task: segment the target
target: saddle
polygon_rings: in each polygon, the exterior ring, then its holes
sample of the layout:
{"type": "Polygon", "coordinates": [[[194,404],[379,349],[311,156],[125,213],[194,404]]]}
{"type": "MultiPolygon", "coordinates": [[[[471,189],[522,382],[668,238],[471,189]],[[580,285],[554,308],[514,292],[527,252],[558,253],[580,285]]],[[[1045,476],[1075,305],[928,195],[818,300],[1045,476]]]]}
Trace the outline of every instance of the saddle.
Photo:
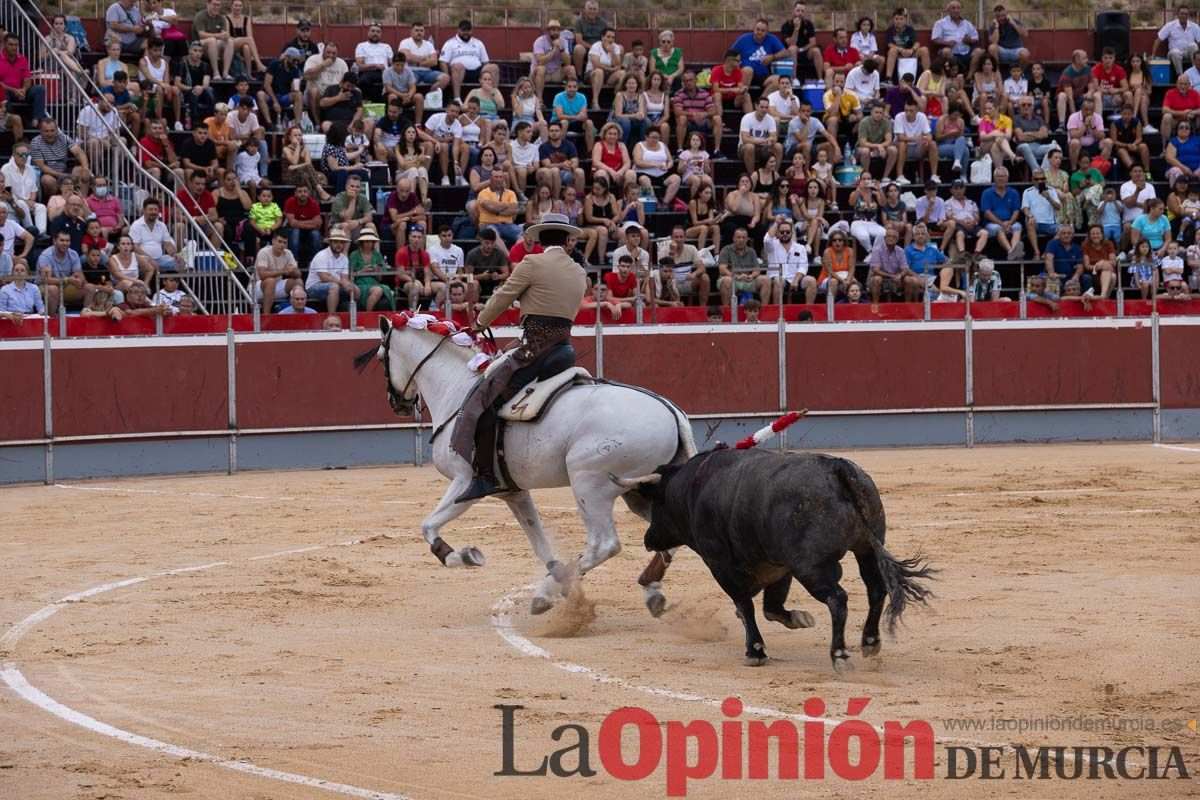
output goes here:
{"type": "Polygon", "coordinates": [[[574,367],[542,380],[536,380],[522,387],[513,398],[504,404],[498,411],[499,418],[509,422],[536,422],[546,412],[561,393],[571,386],[592,383],[592,377],[588,371],[581,367],[574,367]]]}

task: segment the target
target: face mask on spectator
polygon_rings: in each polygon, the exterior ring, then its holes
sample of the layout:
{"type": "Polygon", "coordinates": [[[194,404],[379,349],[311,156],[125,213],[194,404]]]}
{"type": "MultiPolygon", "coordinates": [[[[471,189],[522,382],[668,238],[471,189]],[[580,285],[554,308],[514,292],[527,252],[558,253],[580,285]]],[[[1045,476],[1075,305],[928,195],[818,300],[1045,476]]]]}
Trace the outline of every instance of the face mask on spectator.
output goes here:
{"type": "Polygon", "coordinates": [[[108,194],[108,187],[104,186],[96,187],[95,191],[96,197],[106,197],[108,194]]]}

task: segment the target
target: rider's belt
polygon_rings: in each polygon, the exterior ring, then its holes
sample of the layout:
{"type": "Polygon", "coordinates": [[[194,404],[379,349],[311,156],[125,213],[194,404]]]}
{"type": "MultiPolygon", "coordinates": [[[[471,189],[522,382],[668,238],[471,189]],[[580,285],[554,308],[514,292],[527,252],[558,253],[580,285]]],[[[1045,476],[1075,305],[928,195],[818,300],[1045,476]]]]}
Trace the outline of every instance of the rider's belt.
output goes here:
{"type": "Polygon", "coordinates": [[[526,346],[536,353],[548,345],[569,339],[573,320],[559,317],[529,314],[522,319],[522,324],[524,331],[523,341],[526,346]]]}

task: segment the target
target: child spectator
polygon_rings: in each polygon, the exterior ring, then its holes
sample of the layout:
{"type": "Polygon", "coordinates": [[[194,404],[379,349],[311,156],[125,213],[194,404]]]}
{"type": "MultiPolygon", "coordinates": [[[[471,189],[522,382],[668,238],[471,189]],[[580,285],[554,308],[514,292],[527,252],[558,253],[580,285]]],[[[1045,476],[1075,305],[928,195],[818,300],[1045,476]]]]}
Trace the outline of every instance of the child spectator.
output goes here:
{"type": "Polygon", "coordinates": [[[1129,264],[1128,271],[1131,277],[1131,286],[1139,291],[1142,299],[1148,299],[1157,287],[1157,268],[1156,259],[1149,241],[1143,237],[1135,246],[1129,264]]]}
{"type": "Polygon", "coordinates": [[[259,141],[252,137],[244,142],[234,161],[234,169],[240,184],[248,189],[253,194],[257,194],[258,184],[261,177],[261,167],[265,162],[259,141]]]}
{"type": "Polygon", "coordinates": [[[247,223],[244,227],[243,239],[247,256],[252,258],[260,248],[260,239],[269,244],[273,232],[281,228],[283,221],[283,210],[274,202],[272,190],[266,186],[259,186],[258,191],[258,200],[249,208],[247,223]]]}
{"type": "Polygon", "coordinates": [[[162,285],[152,300],[153,305],[169,307],[171,314],[178,314],[180,310],[180,303],[185,294],[180,287],[180,280],[178,276],[165,274],[162,278],[162,285]]]}
{"type": "Polygon", "coordinates": [[[102,232],[100,221],[94,217],[87,221],[85,232],[81,240],[81,252],[85,257],[93,250],[97,250],[100,254],[99,266],[107,268],[107,257],[109,249],[109,243],[102,232]]]}
{"type": "Polygon", "coordinates": [[[1169,299],[1176,300],[1186,300],[1190,297],[1184,277],[1185,265],[1179,242],[1175,241],[1170,241],[1167,246],[1167,251],[1161,262],[1162,282],[1169,299]]]}

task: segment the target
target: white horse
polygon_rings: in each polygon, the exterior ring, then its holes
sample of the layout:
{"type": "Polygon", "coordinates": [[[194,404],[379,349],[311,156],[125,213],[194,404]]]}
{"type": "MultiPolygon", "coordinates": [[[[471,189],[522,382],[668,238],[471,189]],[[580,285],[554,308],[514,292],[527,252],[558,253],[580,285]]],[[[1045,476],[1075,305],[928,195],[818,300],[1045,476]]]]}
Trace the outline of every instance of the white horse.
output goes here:
{"type": "MultiPolygon", "coordinates": [[[[503,444],[509,474],[520,490],[495,495],[505,502],[528,537],[535,554],[549,572],[539,584],[530,607],[535,615],[547,611],[567,590],[570,573],[556,557],[554,545],[544,531],[529,489],[570,486],[586,530],[587,547],[577,562],[581,576],[621,551],[612,510],[619,495],[634,513],[648,520],[649,506],[608,477],[651,473],[659,464],[682,463],[697,452],[686,416],[669,402],[639,389],[611,384],[584,384],[566,389],[536,423],[510,423],[503,444]]],[[[415,325],[395,324],[387,316],[380,316],[381,343],[374,355],[383,363],[388,380],[388,399],[397,414],[411,414],[419,395],[440,435],[433,442],[433,462],[438,471],[452,481],[435,509],[421,522],[422,534],[446,567],[482,566],[483,554],[473,546],[454,551],[439,536],[443,526],[463,514],[475,501],[454,503],[472,479],[472,465],[450,448],[453,421],[470,391],[482,377],[468,366],[479,350],[466,344],[466,334],[450,337],[415,325]]],[[[644,600],[652,613],[660,613],[665,603],[657,582],[643,588],[644,600]]],[[[399,315],[397,323],[415,321],[422,327],[434,322],[434,317],[399,315]]]]}

